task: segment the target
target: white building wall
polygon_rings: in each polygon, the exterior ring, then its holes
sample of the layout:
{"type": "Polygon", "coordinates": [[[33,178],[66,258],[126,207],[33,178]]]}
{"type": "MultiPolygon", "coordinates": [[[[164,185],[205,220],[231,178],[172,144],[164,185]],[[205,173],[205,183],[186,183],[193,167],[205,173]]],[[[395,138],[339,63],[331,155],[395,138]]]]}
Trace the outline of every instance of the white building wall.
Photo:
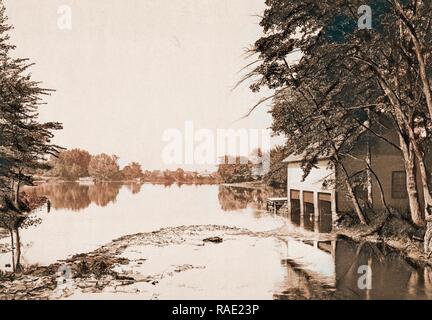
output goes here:
{"type": "Polygon", "coordinates": [[[333,188],[327,189],[323,188],[323,182],[327,179],[335,179],[335,175],[334,170],[328,168],[329,160],[319,160],[316,166],[318,168],[313,168],[304,181],[302,179],[304,173],[301,167],[301,163],[299,162],[288,163],[287,170],[288,179],[287,180],[287,188],[288,204],[289,210],[291,210],[290,206],[291,200],[291,190],[296,190],[300,191],[301,213],[303,210],[303,192],[306,191],[314,192],[315,211],[318,213],[318,193],[328,193],[332,195],[332,212],[335,217],[336,213],[336,192],[333,188]]]}
{"type": "Polygon", "coordinates": [[[323,192],[328,190],[323,189],[322,185],[325,179],[334,179],[335,177],[333,169],[328,169],[328,161],[324,160],[320,160],[317,165],[318,168],[313,168],[310,173],[303,182],[302,179],[304,173],[301,167],[301,163],[288,163],[288,177],[287,181],[288,185],[288,189],[292,189],[299,190],[323,192]]]}

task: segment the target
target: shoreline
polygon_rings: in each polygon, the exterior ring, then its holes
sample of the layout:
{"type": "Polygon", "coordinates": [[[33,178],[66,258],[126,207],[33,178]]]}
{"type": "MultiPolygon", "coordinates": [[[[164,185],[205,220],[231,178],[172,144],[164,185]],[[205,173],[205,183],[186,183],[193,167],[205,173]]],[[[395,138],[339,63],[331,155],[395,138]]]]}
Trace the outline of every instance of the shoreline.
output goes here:
{"type": "Polygon", "coordinates": [[[131,183],[136,184],[143,184],[166,185],[171,185],[175,184],[188,185],[221,185],[221,182],[217,182],[205,181],[201,182],[197,181],[193,182],[189,181],[185,181],[181,182],[182,181],[155,180],[151,181],[147,180],[138,181],[140,180],[82,180],[84,181],[76,180],[68,180],[60,178],[52,177],[42,177],[44,178],[39,177],[39,178],[34,180],[34,184],[49,183],[74,183],[91,185],[95,184],[106,183],[131,184],[131,183]]]}
{"type": "Polygon", "coordinates": [[[232,187],[236,188],[255,189],[267,189],[280,190],[284,190],[284,188],[278,188],[272,187],[268,185],[261,181],[253,181],[251,182],[229,183],[220,183],[221,186],[232,187]]]}

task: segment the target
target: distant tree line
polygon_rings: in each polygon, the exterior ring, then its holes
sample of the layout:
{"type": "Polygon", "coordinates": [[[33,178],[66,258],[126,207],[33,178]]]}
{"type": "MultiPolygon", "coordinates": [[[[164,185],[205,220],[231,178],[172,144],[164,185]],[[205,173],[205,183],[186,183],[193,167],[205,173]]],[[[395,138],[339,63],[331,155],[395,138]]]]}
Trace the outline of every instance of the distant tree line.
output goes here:
{"type": "Polygon", "coordinates": [[[144,171],[144,174],[142,180],[146,182],[159,183],[167,185],[174,184],[216,184],[221,182],[220,176],[216,173],[207,173],[209,172],[200,173],[196,171],[187,171],[181,168],[174,170],[154,170],[152,171],[148,170],[144,171]]]}
{"type": "Polygon", "coordinates": [[[72,149],[60,152],[57,157],[52,157],[50,161],[52,168],[48,174],[50,176],[58,177],[62,179],[74,181],[80,178],[90,177],[102,181],[109,181],[132,180],[141,178],[143,175],[142,169],[140,164],[136,162],[132,162],[121,169],[118,163],[119,157],[115,155],[109,155],[104,153],[96,155],[91,155],[88,151],[80,149],[72,149]]]}
{"type": "Polygon", "coordinates": [[[201,173],[190,171],[186,171],[180,168],[176,170],[167,170],[163,171],[159,170],[143,170],[139,163],[133,162],[121,168],[118,163],[119,157],[102,153],[97,155],[91,155],[88,151],[80,149],[73,149],[60,152],[58,156],[51,158],[50,163],[52,168],[48,173],[49,176],[72,181],[82,178],[90,177],[97,181],[127,181],[138,180],[144,182],[148,182],[168,184],[176,183],[201,184],[216,183],[220,182],[220,178],[218,174],[214,173],[201,173]]]}

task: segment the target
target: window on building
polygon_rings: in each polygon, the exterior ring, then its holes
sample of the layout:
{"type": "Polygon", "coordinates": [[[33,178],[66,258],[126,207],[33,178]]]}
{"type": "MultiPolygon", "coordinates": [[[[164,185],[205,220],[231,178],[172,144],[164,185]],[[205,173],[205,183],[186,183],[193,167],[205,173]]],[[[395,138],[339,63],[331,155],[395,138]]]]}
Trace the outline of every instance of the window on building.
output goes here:
{"type": "Polygon", "coordinates": [[[406,176],[406,172],[402,171],[394,171],[392,174],[392,198],[397,199],[404,199],[408,197],[407,192],[406,176]]]}

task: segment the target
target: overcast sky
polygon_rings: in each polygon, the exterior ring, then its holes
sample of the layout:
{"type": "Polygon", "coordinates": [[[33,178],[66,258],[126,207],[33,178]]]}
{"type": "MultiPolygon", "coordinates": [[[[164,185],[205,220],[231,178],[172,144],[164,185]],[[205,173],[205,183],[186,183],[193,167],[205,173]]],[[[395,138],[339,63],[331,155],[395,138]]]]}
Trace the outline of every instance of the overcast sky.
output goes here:
{"type": "Polygon", "coordinates": [[[185,121],[192,120],[196,128],[220,129],[232,127],[265,128],[270,126],[271,119],[264,107],[247,119],[231,124],[246,113],[250,107],[264,95],[252,94],[245,85],[232,92],[232,87],[241,77],[240,69],[249,62],[243,58],[244,49],[255,41],[261,34],[258,15],[264,11],[264,0],[4,0],[10,22],[15,28],[11,35],[11,41],[17,46],[16,55],[30,58],[36,65],[32,69],[34,79],[42,82],[45,87],[56,89],[55,93],[47,99],[48,104],[41,113],[41,119],[63,122],[65,129],[56,134],[55,142],[68,148],[79,147],[94,153],[104,152],[121,156],[121,164],[135,160],[141,162],[144,168],[166,168],[161,159],[162,150],[165,145],[161,137],[167,128],[183,128],[185,121]],[[58,27],[60,5],[69,5],[72,13],[72,30],[63,30],[58,27]]]}

